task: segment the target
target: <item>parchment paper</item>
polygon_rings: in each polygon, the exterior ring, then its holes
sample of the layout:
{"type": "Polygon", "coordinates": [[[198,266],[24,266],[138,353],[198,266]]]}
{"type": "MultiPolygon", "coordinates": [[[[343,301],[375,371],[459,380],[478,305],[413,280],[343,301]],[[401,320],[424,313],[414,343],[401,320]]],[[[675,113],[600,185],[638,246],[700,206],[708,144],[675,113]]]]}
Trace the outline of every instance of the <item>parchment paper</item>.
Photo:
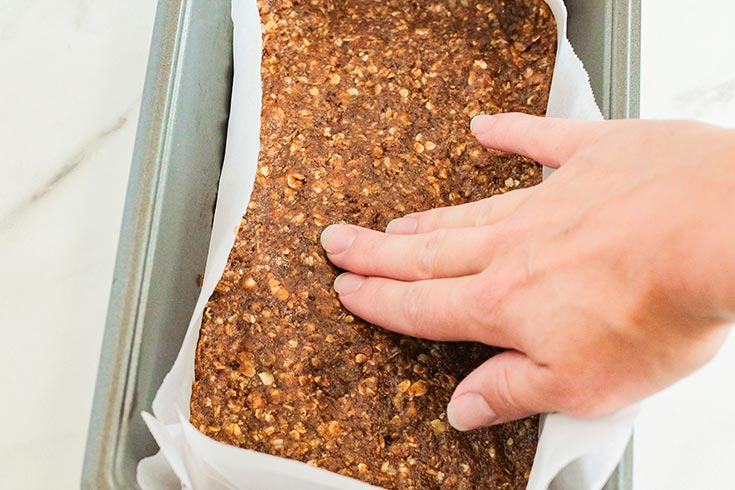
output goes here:
{"type": "MultiPolygon", "coordinates": [[[[203,287],[177,360],[162,384],[153,403],[153,415],[144,412],[143,417],[161,449],[157,455],[141,461],[138,467],[138,481],[144,490],[176,489],[181,488],[201,490],[240,489],[276,490],[288,489],[307,490],[315,489],[356,490],[376,487],[294,461],[221,444],[201,434],[189,422],[189,401],[194,374],[194,354],[204,308],[222,273],[235,238],[235,232],[246,210],[255,177],[259,147],[261,98],[260,68],[262,43],[260,22],[255,0],[233,0],[232,10],[234,29],[234,82],[227,145],[203,287]]],[[[620,459],[631,434],[637,407],[631,407],[612,416],[595,420],[582,420],[559,414],[544,417],[538,448],[527,490],[561,489],[592,490],[601,489],[620,459]]],[[[556,19],[558,28],[558,51],[547,112],[549,116],[582,119],[602,119],[594,100],[587,74],[566,37],[567,12],[562,0],[547,0],[556,19]]]]}

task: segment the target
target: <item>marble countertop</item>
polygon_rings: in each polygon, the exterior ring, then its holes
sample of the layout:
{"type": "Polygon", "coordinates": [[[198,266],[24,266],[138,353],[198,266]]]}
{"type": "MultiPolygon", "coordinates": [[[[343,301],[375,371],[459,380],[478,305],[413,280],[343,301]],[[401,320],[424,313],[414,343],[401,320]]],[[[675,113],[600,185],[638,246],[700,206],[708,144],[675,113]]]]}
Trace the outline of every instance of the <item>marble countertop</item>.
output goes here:
{"type": "MultiPolygon", "coordinates": [[[[0,346],[0,420],[6,421],[0,441],[0,489],[78,488],[96,373],[156,3],[142,0],[123,2],[101,1],[5,0],[0,5],[0,167],[0,269],[4,281],[0,283],[2,339],[0,346]]],[[[725,0],[703,0],[694,8],[689,0],[643,0],[642,116],[653,118],[696,118],[735,127],[735,64],[730,61],[735,48],[729,20],[735,17],[735,3],[725,0]]],[[[735,341],[733,336],[716,360],[701,371],[648,401],[636,427],[636,489],[735,489],[735,472],[724,470],[735,465],[735,341]]]]}

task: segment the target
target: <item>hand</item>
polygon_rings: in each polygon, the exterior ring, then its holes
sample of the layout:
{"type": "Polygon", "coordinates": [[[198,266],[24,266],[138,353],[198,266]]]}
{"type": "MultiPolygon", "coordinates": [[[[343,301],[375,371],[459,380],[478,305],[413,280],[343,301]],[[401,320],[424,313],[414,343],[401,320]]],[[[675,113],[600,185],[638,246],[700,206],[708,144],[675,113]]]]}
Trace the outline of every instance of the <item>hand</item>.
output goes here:
{"type": "Polygon", "coordinates": [[[540,185],[468,204],[409,215],[392,222],[384,233],[348,225],[330,225],[321,238],[331,262],[350,272],[338,277],[334,286],[344,307],[368,321],[399,333],[431,339],[475,341],[510,349],[486,361],[458,385],[447,409],[449,422],[460,431],[500,423],[537,413],[557,411],[587,417],[607,415],[670,385],[710,360],[724,341],[735,314],[735,132],[697,123],[628,121],[588,122],[547,119],[517,114],[476,117],[472,131],[484,146],[525,155],[559,170],[540,185]]]}

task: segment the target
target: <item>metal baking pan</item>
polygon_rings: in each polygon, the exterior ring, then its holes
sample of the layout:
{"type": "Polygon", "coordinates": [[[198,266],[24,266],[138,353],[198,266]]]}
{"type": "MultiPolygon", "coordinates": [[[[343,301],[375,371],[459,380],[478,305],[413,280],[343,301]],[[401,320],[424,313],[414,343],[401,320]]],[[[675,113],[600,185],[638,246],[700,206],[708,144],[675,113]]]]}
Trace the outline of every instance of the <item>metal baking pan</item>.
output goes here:
{"type": "MultiPolygon", "coordinates": [[[[198,277],[203,273],[223,156],[232,80],[232,27],[230,17],[230,0],[159,0],[126,202],[89,431],[81,486],[85,489],[136,489],[136,463],[158,450],[139,414],[150,409],[156,390],[175,360],[199,291],[198,277]]],[[[639,0],[568,0],[571,41],[589,71],[596,96],[606,117],[619,118],[634,117],[638,115],[639,0]]],[[[607,490],[630,490],[630,454],[626,456],[608,485],[607,490]]]]}

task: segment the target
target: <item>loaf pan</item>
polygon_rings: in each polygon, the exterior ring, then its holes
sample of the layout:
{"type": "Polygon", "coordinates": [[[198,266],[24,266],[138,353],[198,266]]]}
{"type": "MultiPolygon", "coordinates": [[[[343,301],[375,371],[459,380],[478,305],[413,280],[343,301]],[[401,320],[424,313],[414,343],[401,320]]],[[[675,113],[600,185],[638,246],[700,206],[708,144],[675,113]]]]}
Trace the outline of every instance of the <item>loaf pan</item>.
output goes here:
{"type": "MultiPolygon", "coordinates": [[[[155,392],[175,360],[199,292],[199,279],[204,270],[220,172],[223,159],[233,71],[230,0],[160,0],[158,5],[117,257],[89,430],[81,486],[85,489],[136,489],[136,464],[143,458],[154,454],[158,448],[139,415],[141,411],[150,411],[155,392]]],[[[587,67],[598,102],[605,116],[613,119],[638,116],[639,0],[568,0],[570,40],[587,67]]],[[[609,490],[630,490],[630,450],[605,488],[609,490]]]]}

